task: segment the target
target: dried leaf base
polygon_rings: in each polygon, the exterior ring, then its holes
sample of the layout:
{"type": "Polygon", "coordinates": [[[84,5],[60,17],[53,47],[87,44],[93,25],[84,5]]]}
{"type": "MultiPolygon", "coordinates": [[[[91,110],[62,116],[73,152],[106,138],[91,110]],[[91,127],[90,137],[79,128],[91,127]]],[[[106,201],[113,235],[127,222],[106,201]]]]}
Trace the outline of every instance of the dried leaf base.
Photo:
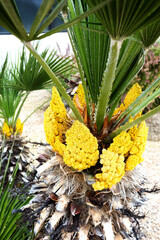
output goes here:
{"type": "Polygon", "coordinates": [[[110,189],[103,191],[94,192],[91,184],[91,180],[85,172],[76,172],[65,165],[61,156],[57,155],[46,160],[37,170],[36,178],[29,193],[35,196],[29,204],[21,209],[26,219],[30,224],[34,222],[34,227],[35,239],[39,239],[70,240],[74,239],[85,240],[89,239],[94,240],[99,240],[104,239],[108,240],[133,239],[141,239],[141,234],[138,220],[144,216],[139,215],[137,208],[142,205],[143,201],[141,192],[142,186],[142,182],[140,181],[144,179],[137,166],[132,172],[128,172],[123,178],[122,181],[110,189]]]}

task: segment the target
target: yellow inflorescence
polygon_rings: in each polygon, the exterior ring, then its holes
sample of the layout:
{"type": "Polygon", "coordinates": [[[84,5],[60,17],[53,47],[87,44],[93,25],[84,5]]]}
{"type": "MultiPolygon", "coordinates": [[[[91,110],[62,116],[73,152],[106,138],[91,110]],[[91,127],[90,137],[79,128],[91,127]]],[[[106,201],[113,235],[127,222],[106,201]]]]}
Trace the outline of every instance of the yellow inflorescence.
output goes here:
{"type": "MultiPolygon", "coordinates": [[[[117,115],[115,114],[120,113],[127,109],[137,98],[138,97],[139,97],[142,92],[142,90],[139,84],[137,82],[136,85],[135,83],[127,94],[125,98],[123,103],[120,106],[120,107],[115,110],[113,115],[117,115]]],[[[139,115],[135,116],[138,117],[142,114],[140,112],[139,115]]]]}
{"type": "Polygon", "coordinates": [[[126,168],[125,166],[126,171],[130,171],[134,169],[139,163],[143,161],[142,155],[145,149],[145,147],[147,140],[148,129],[145,122],[142,122],[138,127],[136,126],[130,129],[128,133],[129,133],[133,142],[133,144],[130,150],[129,154],[130,154],[126,162],[126,168]]]}
{"type": "Polygon", "coordinates": [[[96,164],[99,157],[98,145],[97,140],[90,132],[88,128],[83,124],[78,121],[75,121],[71,128],[66,132],[66,145],[67,143],[64,153],[64,157],[63,159],[66,164],[71,167],[80,171],[95,165],[96,164]]]}
{"type": "MultiPolygon", "coordinates": [[[[50,105],[44,115],[44,127],[47,141],[53,148],[56,151],[63,156],[63,160],[65,164],[79,171],[95,166],[99,158],[98,142],[96,137],[93,136],[88,128],[82,123],[76,120],[70,128],[69,128],[67,124],[68,119],[65,107],[55,87],[53,87],[52,94],[52,99],[50,105]]],[[[148,130],[144,121],[138,126],[134,126],[127,132],[123,131],[117,136],[113,140],[108,149],[103,149],[102,153],[100,157],[100,162],[103,166],[101,170],[102,172],[95,175],[96,182],[92,185],[95,191],[110,188],[121,180],[125,173],[125,171],[133,170],[139,163],[143,161],[142,154],[145,148],[148,130]]],[[[135,84],[129,92],[126,97],[123,104],[122,103],[118,111],[124,111],[141,93],[141,89],[138,84],[135,84]]],[[[79,85],[76,96],[77,96],[81,107],[85,107],[85,102],[84,93],[82,85],[79,85]]],[[[10,135],[10,129],[4,122],[3,131],[10,135]]],[[[21,123],[19,119],[16,125],[16,129],[20,129],[21,123]]],[[[129,121],[133,121],[131,117],[129,121]]]]}
{"type": "Polygon", "coordinates": [[[127,94],[124,100],[124,105],[126,110],[138,97],[139,97],[142,92],[142,90],[139,84],[137,82],[136,85],[135,83],[127,94]]]}
{"type": "Polygon", "coordinates": [[[76,100],[76,96],[78,96],[78,99],[80,104],[82,108],[84,108],[86,104],[84,90],[82,84],[79,84],[78,88],[75,94],[74,95],[73,102],[74,100],[75,105],[77,105],[76,100]]]}
{"type": "Polygon", "coordinates": [[[44,129],[46,137],[47,142],[54,148],[52,149],[56,151],[61,155],[63,155],[63,153],[65,146],[63,143],[64,139],[63,140],[63,136],[67,129],[67,122],[66,124],[67,119],[67,115],[65,107],[60,97],[58,92],[55,87],[53,87],[52,92],[52,99],[50,103],[50,105],[44,114],[44,129]]]}
{"type": "Polygon", "coordinates": [[[136,126],[133,127],[127,132],[122,131],[120,134],[113,139],[113,142],[107,150],[103,149],[100,162],[103,164],[102,171],[102,173],[96,174],[95,178],[96,176],[97,182],[92,185],[95,191],[100,190],[102,190],[106,188],[110,188],[113,185],[120,181],[126,171],[130,171],[134,169],[137,165],[143,161],[142,154],[144,152],[147,139],[148,128],[146,126],[145,122],[142,122],[138,127],[136,126]],[[127,159],[126,162],[123,160],[127,159]]]}
{"type": "Polygon", "coordinates": [[[15,133],[17,134],[21,134],[23,130],[23,125],[25,124],[22,124],[20,119],[18,119],[16,123],[16,128],[15,133]]]}
{"type": "Polygon", "coordinates": [[[124,155],[131,149],[133,141],[132,143],[131,139],[130,134],[124,131],[123,130],[120,134],[113,139],[113,143],[111,143],[110,147],[107,149],[109,150],[116,153],[120,154],[124,154],[124,155]]]}
{"type": "Polygon", "coordinates": [[[140,163],[144,160],[140,154],[135,154],[133,155],[129,155],[129,157],[127,159],[125,169],[127,171],[131,171],[132,170],[140,163]]]}
{"type": "Polygon", "coordinates": [[[50,103],[50,106],[54,115],[55,120],[59,122],[64,122],[66,120],[67,116],[66,110],[63,102],[62,101],[60,96],[56,88],[54,86],[52,89],[52,99],[50,103]]]}
{"type": "Polygon", "coordinates": [[[3,124],[2,132],[8,137],[10,137],[13,132],[13,131],[12,127],[8,126],[8,125],[5,121],[3,124]]]}
{"type": "Polygon", "coordinates": [[[102,190],[106,188],[111,188],[112,186],[113,185],[120,181],[125,173],[124,167],[125,169],[124,157],[122,154],[120,155],[114,152],[108,151],[110,150],[103,149],[101,157],[100,163],[103,164],[102,171],[103,172],[95,175],[97,181],[92,185],[95,191],[100,190],[102,190]]]}
{"type": "Polygon", "coordinates": [[[117,113],[122,113],[125,109],[125,107],[123,103],[120,105],[121,106],[116,109],[115,110],[113,114],[114,115],[119,114],[117,113]]]}

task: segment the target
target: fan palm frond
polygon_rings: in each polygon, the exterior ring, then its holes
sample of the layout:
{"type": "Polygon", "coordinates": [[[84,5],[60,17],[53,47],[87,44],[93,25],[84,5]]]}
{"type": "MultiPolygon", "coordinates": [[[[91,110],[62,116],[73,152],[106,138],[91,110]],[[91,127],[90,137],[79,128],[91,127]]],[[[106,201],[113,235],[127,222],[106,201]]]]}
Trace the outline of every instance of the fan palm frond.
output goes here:
{"type": "MultiPolygon", "coordinates": [[[[75,47],[75,56],[77,57],[77,61],[79,65],[79,69],[82,65],[82,69],[84,73],[83,76],[81,72],[81,77],[83,81],[83,86],[85,85],[84,81],[86,80],[93,103],[97,103],[97,99],[99,95],[99,88],[101,84],[102,79],[108,57],[108,51],[110,44],[110,36],[106,33],[101,34],[99,31],[103,31],[104,27],[100,24],[95,15],[91,15],[84,20],[86,21],[81,22],[69,29],[70,38],[72,42],[73,50],[75,47]]],[[[69,20],[71,20],[79,15],[84,13],[88,8],[87,4],[82,4],[81,1],[75,1],[75,5],[73,0],[68,1],[69,9],[69,20]]]]}
{"type": "Polygon", "coordinates": [[[18,38],[22,40],[28,41],[29,39],[26,31],[20,18],[20,17],[16,3],[12,0],[13,1],[5,1],[1,0],[0,3],[0,25],[6,29],[18,38]]]}
{"type": "MultiPolygon", "coordinates": [[[[160,14],[159,16],[160,8],[160,4],[159,0],[147,0],[137,1],[133,0],[129,1],[125,0],[118,0],[120,1],[114,0],[110,0],[104,7],[95,12],[95,13],[99,20],[113,39],[120,40],[118,39],[123,39],[133,34],[137,31],[150,24],[157,20],[157,21],[160,20],[160,14]]],[[[87,3],[92,7],[98,4],[103,2],[103,0],[86,0],[87,3]]]]}
{"type": "MultiPolygon", "coordinates": [[[[25,48],[23,48],[23,50],[18,64],[17,64],[15,73],[13,71],[12,73],[14,76],[16,80],[17,84],[17,88],[21,89],[21,90],[30,92],[31,91],[49,88],[53,85],[53,81],[52,80],[43,68],[31,53],[30,53],[28,57],[25,48]]],[[[68,77],[68,75],[73,68],[75,68],[72,58],[68,57],[60,57],[55,50],[50,51],[46,48],[41,54],[41,56],[46,62],[54,73],[59,77],[59,78],[63,85],[63,78],[62,80],[61,76],[66,77],[68,77]]],[[[39,48],[37,44],[36,49],[39,48]]]]}
{"type": "Polygon", "coordinates": [[[1,74],[2,78],[0,78],[0,110],[1,116],[8,125],[13,127],[14,128],[16,124],[17,119],[19,114],[18,114],[23,104],[22,98],[25,99],[27,95],[27,93],[23,93],[23,91],[19,91],[19,90],[13,87],[16,83],[16,81],[14,77],[9,73],[6,60],[5,60],[4,64],[3,64],[1,72],[4,75],[1,74]]]}
{"type": "Polygon", "coordinates": [[[120,52],[116,70],[115,73],[115,79],[113,83],[111,97],[110,95],[110,100],[108,104],[110,107],[110,114],[109,112],[110,118],[111,118],[115,109],[120,101],[121,97],[125,92],[127,87],[132,81],[135,76],[140,70],[142,67],[144,63],[144,51],[141,42],[130,39],[128,39],[123,42],[120,52]]]}
{"type": "Polygon", "coordinates": [[[43,0],[31,27],[29,35],[28,35],[20,17],[20,16],[17,5],[16,5],[15,1],[5,0],[1,0],[0,3],[0,25],[6,29],[18,38],[23,41],[27,42],[38,38],[42,38],[50,35],[56,32],[61,31],[67,28],[80,21],[87,16],[92,13],[96,10],[104,6],[107,2],[107,0],[103,3],[101,3],[97,6],[74,19],[70,22],[66,24],[63,24],[59,27],[54,28],[54,29],[49,31],[45,34],[40,35],[51,23],[58,15],[64,8],[67,3],[67,0],[56,1],[58,2],[57,4],[55,0],[43,0]]]}
{"type": "Polygon", "coordinates": [[[143,43],[145,48],[149,48],[150,46],[154,44],[154,43],[158,38],[160,35],[160,22],[159,20],[154,22],[148,26],[144,28],[140,31],[141,39],[143,43]]]}
{"type": "Polygon", "coordinates": [[[60,93],[68,104],[72,110],[75,116],[78,120],[82,122],[83,121],[81,116],[78,110],[68,94],[67,93],[65,89],[59,80],[53,72],[49,66],[38,53],[33,47],[30,43],[25,43],[25,45],[37,60],[46,72],[50,78],[51,78],[53,82],[59,91],[60,93]]]}
{"type": "MultiPolygon", "coordinates": [[[[53,85],[53,81],[50,78],[46,72],[35,58],[30,52],[29,57],[24,47],[21,55],[20,55],[18,63],[16,65],[12,65],[11,70],[8,69],[7,64],[7,57],[2,67],[1,73],[0,86],[0,112],[1,116],[9,126],[15,127],[18,118],[21,110],[26,99],[31,91],[44,89],[49,88],[53,85]]],[[[68,78],[71,70],[75,67],[72,58],[68,57],[64,58],[57,55],[57,52],[53,50],[49,52],[49,49],[45,49],[41,54],[42,58],[46,61],[52,70],[58,76],[59,82],[60,80],[64,86],[63,76],[68,78]]],[[[36,49],[39,48],[37,44],[36,49]]]]}

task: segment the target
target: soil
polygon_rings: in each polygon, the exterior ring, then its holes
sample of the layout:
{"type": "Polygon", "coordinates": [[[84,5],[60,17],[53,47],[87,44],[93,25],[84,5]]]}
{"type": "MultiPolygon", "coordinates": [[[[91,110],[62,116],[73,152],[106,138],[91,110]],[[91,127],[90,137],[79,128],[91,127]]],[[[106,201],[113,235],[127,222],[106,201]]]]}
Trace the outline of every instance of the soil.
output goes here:
{"type": "MultiPolygon", "coordinates": [[[[145,219],[141,220],[141,225],[146,236],[142,239],[149,240],[160,240],[160,194],[150,193],[152,194],[147,194],[147,200],[141,208],[141,211],[146,215],[145,219]]],[[[144,184],[146,188],[152,188],[156,184],[160,185],[160,142],[147,141],[146,149],[143,155],[144,159],[145,159],[141,166],[147,179],[148,183],[144,184]]],[[[38,109],[36,113],[35,113],[28,119],[24,125],[23,135],[26,140],[33,142],[43,143],[47,143],[45,139],[45,136],[43,128],[43,115],[45,110],[49,104],[49,102],[38,109]]],[[[47,90],[43,90],[31,93],[23,108],[20,118],[23,120],[44,102],[51,99],[51,95],[47,90]]],[[[37,145],[33,145],[35,153],[41,149],[41,145],[39,144],[37,145]]]]}

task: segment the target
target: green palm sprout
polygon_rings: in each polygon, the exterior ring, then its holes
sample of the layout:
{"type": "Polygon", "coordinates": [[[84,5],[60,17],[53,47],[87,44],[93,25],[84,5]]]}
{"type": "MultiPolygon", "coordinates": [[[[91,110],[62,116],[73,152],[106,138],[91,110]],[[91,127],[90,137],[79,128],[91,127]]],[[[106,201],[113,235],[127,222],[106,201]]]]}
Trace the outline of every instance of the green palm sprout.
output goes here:
{"type": "Polygon", "coordinates": [[[16,125],[17,119],[19,115],[20,109],[21,109],[24,102],[24,99],[22,102],[22,98],[26,99],[27,95],[27,94],[22,92],[15,88],[10,87],[8,87],[16,84],[15,77],[14,79],[13,75],[9,74],[7,68],[7,57],[2,68],[0,82],[0,117],[6,122],[8,126],[12,127],[12,129],[14,129],[16,125]]]}

